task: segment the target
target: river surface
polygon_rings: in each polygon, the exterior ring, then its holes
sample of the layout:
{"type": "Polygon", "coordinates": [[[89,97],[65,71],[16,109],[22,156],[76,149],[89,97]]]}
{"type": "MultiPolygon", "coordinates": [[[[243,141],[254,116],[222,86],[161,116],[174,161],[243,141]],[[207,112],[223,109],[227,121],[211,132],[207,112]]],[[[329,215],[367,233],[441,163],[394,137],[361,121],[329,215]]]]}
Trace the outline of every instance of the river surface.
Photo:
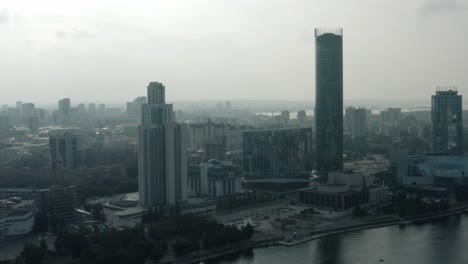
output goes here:
{"type": "Polygon", "coordinates": [[[460,215],[403,226],[398,225],[352,232],[329,236],[290,247],[279,246],[260,248],[210,261],[205,263],[234,264],[266,264],[285,263],[298,264],[302,263],[325,264],[370,264],[381,263],[386,264],[390,263],[395,264],[468,264],[468,215],[460,215]]]}

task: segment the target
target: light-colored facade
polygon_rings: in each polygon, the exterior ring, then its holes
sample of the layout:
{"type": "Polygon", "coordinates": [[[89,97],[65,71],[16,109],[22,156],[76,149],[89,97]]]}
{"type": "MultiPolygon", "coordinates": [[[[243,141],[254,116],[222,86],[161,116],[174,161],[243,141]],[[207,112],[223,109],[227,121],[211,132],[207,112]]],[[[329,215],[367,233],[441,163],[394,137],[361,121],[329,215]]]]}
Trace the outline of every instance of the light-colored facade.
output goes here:
{"type": "Polygon", "coordinates": [[[35,209],[33,200],[26,200],[22,201],[16,198],[14,199],[4,200],[0,200],[0,240],[12,236],[16,236],[25,235],[31,232],[33,228],[34,224],[34,215],[35,209]]]}
{"type": "Polygon", "coordinates": [[[423,155],[413,156],[409,156],[407,151],[401,150],[392,150],[389,156],[395,179],[398,185],[409,186],[427,186],[431,185],[442,186],[468,186],[468,156],[458,156],[454,155],[450,156],[427,156],[423,155]]]}
{"type": "Polygon", "coordinates": [[[301,202],[319,207],[328,208],[336,210],[344,210],[355,207],[359,205],[366,205],[375,204],[386,201],[388,198],[385,187],[373,185],[374,177],[370,175],[365,175],[361,173],[350,173],[334,172],[329,174],[326,184],[321,184],[311,189],[300,192],[300,198],[301,202]]]}
{"type": "Polygon", "coordinates": [[[139,126],[139,145],[138,149],[139,163],[139,188],[140,204],[143,206],[172,205],[187,199],[187,147],[188,131],[186,126],[174,122],[174,113],[172,109],[172,104],[165,104],[164,86],[161,83],[153,82],[148,85],[148,104],[142,105],[142,125],[139,126]]]}
{"type": "Polygon", "coordinates": [[[351,132],[351,136],[355,138],[358,137],[363,137],[367,136],[368,129],[367,120],[367,111],[365,108],[361,108],[347,107],[345,111],[345,128],[349,131],[351,132]]]}
{"type": "Polygon", "coordinates": [[[225,161],[211,160],[206,163],[202,163],[198,166],[191,166],[188,181],[189,188],[197,194],[212,196],[222,196],[234,194],[241,192],[241,171],[239,166],[231,164],[233,162],[225,161]]]}
{"type": "Polygon", "coordinates": [[[145,97],[137,97],[131,102],[127,102],[127,116],[129,120],[135,121],[139,121],[142,115],[142,105],[147,103],[147,98],[145,97]]]}
{"type": "Polygon", "coordinates": [[[238,151],[242,150],[243,142],[243,132],[248,131],[253,129],[252,127],[244,126],[238,126],[229,124],[219,123],[214,123],[210,121],[204,123],[198,123],[189,125],[190,132],[189,139],[189,147],[194,151],[203,149],[204,145],[206,139],[213,138],[225,138],[225,148],[227,152],[232,151],[238,151]]]}
{"type": "Polygon", "coordinates": [[[14,236],[25,235],[32,231],[34,224],[34,214],[32,210],[16,210],[0,216],[0,238],[10,236],[14,236]]]}

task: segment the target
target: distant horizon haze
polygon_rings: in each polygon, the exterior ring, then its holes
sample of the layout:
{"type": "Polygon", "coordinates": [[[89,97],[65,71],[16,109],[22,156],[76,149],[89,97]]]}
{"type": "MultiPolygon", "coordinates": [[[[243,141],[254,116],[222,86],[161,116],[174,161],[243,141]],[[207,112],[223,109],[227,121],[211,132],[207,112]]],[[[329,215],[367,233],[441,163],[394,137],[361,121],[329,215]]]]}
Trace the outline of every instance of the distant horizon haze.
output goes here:
{"type": "Polygon", "coordinates": [[[37,103],[53,102],[68,96],[74,102],[127,102],[140,95],[151,81],[162,82],[167,88],[167,102],[218,99],[226,100],[243,99],[309,100],[313,102],[315,98],[315,52],[314,29],[330,25],[342,27],[344,32],[344,99],[379,98],[394,100],[428,100],[438,86],[457,86],[461,95],[468,94],[468,36],[465,32],[468,21],[468,2],[461,0],[427,0],[407,1],[403,6],[399,1],[363,0],[358,2],[339,0],[292,1],[269,0],[203,0],[197,1],[175,0],[147,1],[103,0],[99,1],[19,0],[2,0],[0,4],[0,86],[2,103],[20,100],[37,103]]]}

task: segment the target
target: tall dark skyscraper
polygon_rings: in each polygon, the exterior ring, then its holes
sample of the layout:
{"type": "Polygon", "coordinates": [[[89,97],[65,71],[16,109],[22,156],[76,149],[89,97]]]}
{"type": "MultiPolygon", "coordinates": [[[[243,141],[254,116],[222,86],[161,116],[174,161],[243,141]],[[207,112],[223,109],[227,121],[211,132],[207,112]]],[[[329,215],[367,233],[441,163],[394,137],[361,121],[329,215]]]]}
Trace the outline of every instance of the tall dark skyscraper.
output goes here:
{"type": "Polygon", "coordinates": [[[432,95],[432,121],[433,125],[432,150],[436,153],[443,153],[459,155],[463,154],[463,139],[462,106],[462,96],[458,94],[456,88],[452,88],[437,88],[436,95],[432,95]]]}
{"type": "Polygon", "coordinates": [[[317,159],[317,169],[322,172],[326,172],[336,170],[341,170],[343,166],[343,78],[343,30],[340,28],[317,28],[315,31],[316,47],[316,95],[315,108],[317,159]]]}

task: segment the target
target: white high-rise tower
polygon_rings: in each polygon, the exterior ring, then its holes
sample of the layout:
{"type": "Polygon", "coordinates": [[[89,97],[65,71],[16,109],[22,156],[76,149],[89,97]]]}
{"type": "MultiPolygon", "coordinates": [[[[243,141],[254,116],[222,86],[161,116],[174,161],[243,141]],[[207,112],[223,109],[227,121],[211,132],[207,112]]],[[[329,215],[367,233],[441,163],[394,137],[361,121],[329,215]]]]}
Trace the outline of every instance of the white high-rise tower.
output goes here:
{"type": "Polygon", "coordinates": [[[138,148],[139,168],[139,193],[141,205],[150,207],[158,205],[172,205],[187,198],[187,155],[186,150],[187,146],[188,132],[186,126],[175,123],[175,119],[172,104],[165,104],[165,88],[163,84],[156,82],[151,82],[148,86],[148,104],[142,104],[142,123],[139,127],[139,144],[138,148]]]}

